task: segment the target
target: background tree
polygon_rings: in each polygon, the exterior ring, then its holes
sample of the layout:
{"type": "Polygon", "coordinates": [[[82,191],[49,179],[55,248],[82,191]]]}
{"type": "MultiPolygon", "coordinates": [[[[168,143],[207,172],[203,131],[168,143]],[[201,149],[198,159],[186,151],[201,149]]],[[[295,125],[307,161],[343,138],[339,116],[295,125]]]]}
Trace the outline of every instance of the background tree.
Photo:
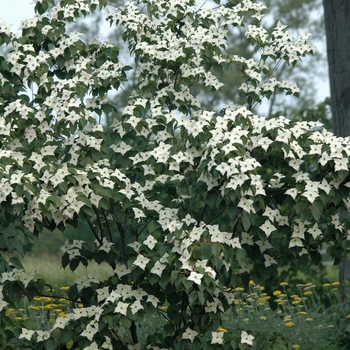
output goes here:
{"type": "MultiPolygon", "coordinates": [[[[325,23],[327,38],[327,48],[329,71],[333,130],[336,135],[344,137],[350,136],[350,38],[350,3],[347,1],[341,1],[323,0],[325,19],[325,23]]],[[[350,261],[347,255],[340,264],[340,270],[341,294],[343,302],[349,307],[349,299],[350,292],[349,288],[350,276],[350,261]]]]}
{"type": "MultiPolygon", "coordinates": [[[[285,63],[275,66],[274,76],[287,81],[291,79],[304,91],[298,98],[290,96],[286,98],[283,94],[274,94],[271,99],[263,101],[263,107],[259,104],[255,106],[266,116],[281,113],[287,117],[291,117],[303,110],[316,108],[318,92],[316,81],[324,75],[324,68],[326,64],[326,58],[322,50],[316,49],[313,54],[307,57],[296,66],[292,66],[285,63]]],[[[323,18],[320,14],[322,10],[322,0],[309,0],[305,1],[281,0],[276,1],[265,0],[261,2],[266,5],[268,9],[267,16],[263,19],[264,27],[271,30],[279,21],[288,26],[288,30],[295,37],[305,30],[312,34],[312,42],[320,48],[323,44],[325,35],[323,18]]],[[[242,75],[236,66],[230,65],[224,69],[217,69],[212,71],[224,84],[220,91],[213,91],[203,86],[196,88],[205,97],[203,103],[205,108],[219,110],[230,101],[239,105],[244,102],[244,97],[239,90],[239,86],[243,83],[242,75]]],[[[120,48],[122,57],[128,57],[126,45],[123,41],[120,28],[106,26],[103,20],[103,12],[93,14],[87,18],[82,18],[71,24],[71,29],[83,33],[86,41],[89,41],[96,37],[107,40],[115,44],[120,48]]],[[[227,53],[249,58],[254,54],[254,48],[247,41],[245,37],[245,27],[229,28],[227,33],[228,43],[227,53]]],[[[120,90],[116,92],[115,105],[122,108],[126,105],[127,98],[135,87],[136,81],[131,71],[128,82],[123,82],[120,90]]],[[[112,8],[121,5],[120,1],[114,0],[109,2],[108,6],[112,8]]],[[[204,3],[203,8],[218,6],[212,0],[204,3]]],[[[133,65],[138,63],[130,61],[129,64],[133,65]]],[[[231,5],[239,2],[230,1],[231,5]]],[[[195,83],[191,89],[196,89],[195,83]]]]}

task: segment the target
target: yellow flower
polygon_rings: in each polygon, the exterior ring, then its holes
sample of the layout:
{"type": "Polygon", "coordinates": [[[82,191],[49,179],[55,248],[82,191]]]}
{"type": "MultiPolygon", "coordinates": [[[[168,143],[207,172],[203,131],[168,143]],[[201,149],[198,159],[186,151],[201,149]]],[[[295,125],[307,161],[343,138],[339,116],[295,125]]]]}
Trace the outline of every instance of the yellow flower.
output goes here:
{"type": "Polygon", "coordinates": [[[66,313],[62,312],[57,315],[60,317],[65,318],[66,317],[66,313]]]}
{"type": "Polygon", "coordinates": [[[349,313],[346,317],[346,318],[350,318],[350,314],[349,313]]]}
{"type": "Polygon", "coordinates": [[[307,291],[302,294],[304,295],[312,295],[312,292],[311,291],[307,291]]]}
{"type": "Polygon", "coordinates": [[[227,332],[227,329],[220,327],[217,329],[219,332],[227,332]]]}
{"type": "Polygon", "coordinates": [[[255,284],[253,280],[250,280],[249,283],[250,285],[254,285],[255,284]]]}
{"type": "Polygon", "coordinates": [[[287,286],[288,284],[288,282],[281,282],[280,285],[283,286],[287,286]]]}
{"type": "Polygon", "coordinates": [[[260,320],[265,321],[267,318],[264,316],[260,316],[260,320]]]}
{"type": "Polygon", "coordinates": [[[261,297],[257,299],[257,302],[260,306],[261,305],[265,304],[266,300],[266,299],[261,297]]]}
{"type": "Polygon", "coordinates": [[[70,301],[66,299],[60,298],[59,301],[61,303],[67,304],[71,302],[70,301]]]}
{"type": "Polygon", "coordinates": [[[12,315],[11,314],[15,312],[15,309],[11,308],[10,308],[6,311],[5,315],[8,316],[12,315]]]}
{"type": "Polygon", "coordinates": [[[39,310],[40,308],[40,307],[33,305],[29,306],[30,309],[35,310],[39,310]]]}
{"type": "Polygon", "coordinates": [[[277,296],[283,293],[279,290],[277,290],[273,292],[274,297],[275,296],[277,296]]]}
{"type": "Polygon", "coordinates": [[[300,302],[300,300],[294,300],[293,299],[292,304],[299,304],[300,302]]]}
{"type": "Polygon", "coordinates": [[[233,290],[238,291],[244,291],[244,288],[240,287],[237,287],[233,290]]]}
{"type": "Polygon", "coordinates": [[[339,285],[341,283],[337,281],[336,281],[332,283],[333,287],[335,285],[339,285]]]}
{"type": "Polygon", "coordinates": [[[298,344],[294,344],[293,346],[292,344],[292,348],[297,350],[301,348],[300,347],[298,344]]]}
{"type": "Polygon", "coordinates": [[[20,316],[16,316],[15,319],[18,320],[22,320],[24,319],[20,316]]]}
{"type": "Polygon", "coordinates": [[[70,287],[68,286],[63,286],[59,288],[61,289],[60,290],[66,291],[70,289],[70,287]]]}
{"type": "Polygon", "coordinates": [[[300,297],[296,294],[293,294],[289,297],[294,298],[298,298],[300,297]]]}
{"type": "Polygon", "coordinates": [[[330,285],[330,283],[326,283],[321,286],[325,287],[329,287],[330,285]]]}
{"type": "Polygon", "coordinates": [[[301,311],[297,313],[301,315],[305,315],[308,313],[305,311],[301,311]]]}
{"type": "Polygon", "coordinates": [[[287,322],[284,324],[288,327],[290,327],[294,326],[294,323],[290,321],[288,322],[287,322]]]}

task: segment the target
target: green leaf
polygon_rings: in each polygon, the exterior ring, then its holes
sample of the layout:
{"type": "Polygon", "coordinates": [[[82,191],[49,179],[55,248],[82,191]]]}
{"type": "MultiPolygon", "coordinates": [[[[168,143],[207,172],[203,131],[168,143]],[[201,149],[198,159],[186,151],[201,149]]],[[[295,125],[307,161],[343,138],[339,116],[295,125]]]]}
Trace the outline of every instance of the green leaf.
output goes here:
{"type": "Polygon", "coordinates": [[[22,298],[23,294],[23,285],[17,281],[13,281],[10,286],[9,291],[9,297],[14,301],[18,301],[22,298]]]}
{"type": "Polygon", "coordinates": [[[24,268],[21,262],[18,258],[19,257],[11,257],[9,260],[10,263],[17,269],[24,269],[24,268]]]}
{"type": "Polygon", "coordinates": [[[241,219],[243,226],[244,230],[247,231],[248,231],[251,225],[251,224],[250,220],[249,215],[246,211],[242,210],[242,214],[241,219]]]}
{"type": "Polygon", "coordinates": [[[221,244],[217,242],[215,242],[211,244],[211,251],[213,256],[217,257],[221,254],[222,248],[221,244]]]}
{"type": "Polygon", "coordinates": [[[74,343],[73,339],[69,340],[65,345],[66,346],[68,350],[72,349],[72,348],[74,344],[74,343]]]}
{"type": "Polygon", "coordinates": [[[318,221],[320,220],[323,212],[323,207],[324,209],[323,203],[319,200],[316,199],[312,204],[312,207],[311,212],[315,220],[318,221]]]}
{"type": "Polygon", "coordinates": [[[79,259],[74,259],[70,261],[69,266],[71,270],[71,271],[75,271],[79,265],[80,261],[79,259]]]}

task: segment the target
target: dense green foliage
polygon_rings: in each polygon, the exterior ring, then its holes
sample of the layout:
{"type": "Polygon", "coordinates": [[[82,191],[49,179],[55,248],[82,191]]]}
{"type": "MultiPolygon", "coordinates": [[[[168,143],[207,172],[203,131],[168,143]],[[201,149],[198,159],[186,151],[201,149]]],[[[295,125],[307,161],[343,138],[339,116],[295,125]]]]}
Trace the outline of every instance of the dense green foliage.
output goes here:
{"type": "Polygon", "coordinates": [[[345,230],[349,225],[348,220],[339,216],[339,211],[349,205],[349,140],[335,137],[315,121],[292,122],[284,117],[264,119],[250,111],[264,99],[280,93],[299,95],[297,85],[274,78],[275,68],[284,62],[293,65],[313,50],[306,32],[294,40],[280,21],[269,32],[260,25],[264,7],[249,0],[219,4],[210,9],[192,0],[162,1],[132,1],[111,9],[105,1],[62,0],[56,4],[49,0],[35,1],[38,16],[22,25],[22,36],[12,34],[5,24],[1,24],[0,43],[10,45],[9,53],[0,59],[0,132],[1,136],[0,173],[2,250],[12,254],[45,229],[61,230],[82,220],[89,224],[95,240],[76,239],[63,244],[62,266],[74,270],[81,264],[87,266],[91,261],[108,263],[113,270],[105,280],[91,273],[75,281],[67,292],[72,311],[64,317],[59,317],[49,330],[37,329],[29,322],[19,331],[6,314],[6,309],[23,298],[31,299],[44,293],[47,285],[35,272],[26,272],[17,258],[7,260],[2,256],[0,298],[0,344],[5,346],[8,342],[22,349],[165,349],[228,349],[250,345],[255,336],[242,331],[240,340],[220,330],[226,312],[233,308],[235,297],[234,288],[252,278],[258,283],[276,274],[278,264],[291,259],[320,262],[319,248],[325,242],[329,245],[328,254],[338,262],[350,246],[345,230]],[[80,40],[79,34],[69,32],[69,23],[94,11],[102,11],[110,25],[121,27],[136,68],[137,85],[129,98],[129,103],[121,112],[113,105],[113,93],[127,79],[130,66],[124,64],[118,48],[106,42],[80,40]],[[243,105],[227,105],[218,112],[202,109],[201,86],[218,91],[223,85],[213,73],[235,65],[244,82],[238,87],[244,97],[243,105]],[[246,58],[227,52],[226,31],[232,27],[244,27],[246,40],[255,49],[254,57],[246,58]],[[146,319],[164,317],[165,326],[151,330],[142,340],[137,331],[146,319]],[[101,123],[107,114],[114,121],[106,131],[101,123]]]}

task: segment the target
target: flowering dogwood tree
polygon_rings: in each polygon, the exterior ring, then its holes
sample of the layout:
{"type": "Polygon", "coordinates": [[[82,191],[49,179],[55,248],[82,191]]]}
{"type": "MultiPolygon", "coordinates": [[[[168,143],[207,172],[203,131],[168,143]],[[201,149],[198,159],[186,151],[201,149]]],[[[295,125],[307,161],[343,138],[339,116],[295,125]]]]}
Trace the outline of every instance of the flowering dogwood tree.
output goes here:
{"type": "Polygon", "coordinates": [[[205,1],[184,0],[130,1],[113,8],[104,0],[36,0],[37,16],[22,24],[22,35],[14,35],[3,21],[0,25],[0,43],[9,45],[9,52],[0,59],[0,128],[1,140],[0,161],[1,225],[0,248],[10,253],[17,251],[29,240],[33,240],[43,228],[60,229],[81,219],[87,221],[95,238],[94,245],[78,239],[63,246],[62,266],[74,270],[80,264],[87,266],[91,261],[108,263],[113,271],[105,281],[91,274],[76,281],[67,292],[72,308],[65,318],[59,316],[51,329],[15,328],[5,315],[6,309],[22,298],[32,298],[43,293],[46,283],[33,272],[26,272],[18,259],[1,258],[0,313],[0,342],[30,349],[230,349],[253,344],[255,338],[244,329],[236,331],[239,336],[222,332],[225,313],[235,302],[234,289],[246,279],[262,280],[276,273],[279,260],[317,258],[320,245],[327,241],[329,254],[338,262],[350,245],[345,229],[349,224],[339,215],[340,209],[349,207],[349,139],[334,136],[317,123],[303,122],[293,124],[283,117],[267,120],[252,113],[255,105],[277,93],[299,94],[297,85],[274,78],[275,68],[284,61],[292,65],[313,50],[307,33],[293,39],[280,22],[270,33],[259,24],[265,7],[250,0],[222,3],[218,0],[209,9],[205,1]],[[123,27],[123,36],[136,63],[138,83],[124,111],[115,110],[112,93],[127,80],[129,67],[118,54],[118,48],[106,42],[83,42],[77,33],[69,33],[69,23],[82,16],[88,16],[94,11],[103,11],[110,25],[123,27]],[[201,95],[194,96],[192,87],[209,86],[215,91],[222,86],[216,73],[233,64],[240,70],[245,81],[240,88],[247,104],[241,106],[227,105],[218,114],[201,108],[201,95]],[[225,32],[232,26],[244,26],[248,43],[254,47],[256,53],[249,59],[227,54],[225,32]],[[162,318],[162,326],[153,330],[141,339],[138,332],[143,323],[162,318]],[[111,129],[104,130],[103,117],[107,114],[115,119],[111,129]]]}

